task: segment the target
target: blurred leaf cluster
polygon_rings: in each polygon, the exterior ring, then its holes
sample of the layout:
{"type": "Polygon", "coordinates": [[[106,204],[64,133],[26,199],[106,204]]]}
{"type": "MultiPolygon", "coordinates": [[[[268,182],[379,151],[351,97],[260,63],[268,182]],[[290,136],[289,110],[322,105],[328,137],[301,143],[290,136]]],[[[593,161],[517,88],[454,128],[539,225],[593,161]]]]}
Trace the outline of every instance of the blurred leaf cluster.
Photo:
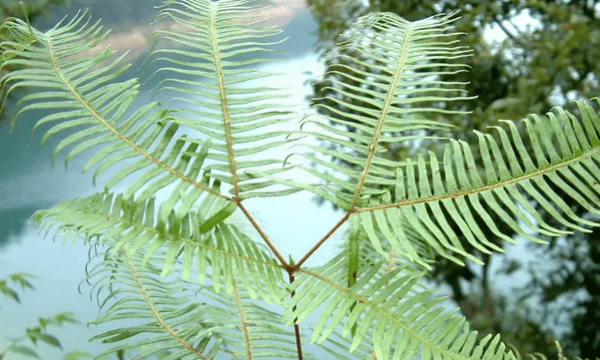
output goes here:
{"type": "Polygon", "coordinates": [[[68,5],[68,0],[45,0],[41,1],[13,0],[0,0],[0,21],[2,22],[9,17],[17,17],[22,19],[29,18],[30,21],[36,17],[41,16],[50,17],[49,7],[52,5],[59,5],[63,6],[68,5]]]}
{"type": "MultiPolygon", "coordinates": [[[[49,327],[60,328],[69,323],[76,324],[80,323],[74,318],[72,313],[65,312],[56,314],[50,317],[42,317],[38,318],[38,323],[34,326],[26,328],[23,335],[8,339],[10,343],[2,349],[0,346],[0,360],[2,360],[10,354],[16,354],[33,359],[42,359],[36,351],[38,344],[42,343],[61,350],[63,349],[60,340],[49,332],[49,327]]],[[[16,286],[20,287],[20,290],[31,289],[35,289],[29,280],[35,276],[25,273],[13,273],[4,279],[0,279],[0,293],[5,297],[10,298],[19,303],[20,303],[20,297],[16,286]]],[[[75,351],[64,355],[62,360],[75,360],[91,358],[91,355],[80,351],[75,351]]],[[[0,320],[1,327],[10,327],[16,324],[8,324],[0,320]]]]}

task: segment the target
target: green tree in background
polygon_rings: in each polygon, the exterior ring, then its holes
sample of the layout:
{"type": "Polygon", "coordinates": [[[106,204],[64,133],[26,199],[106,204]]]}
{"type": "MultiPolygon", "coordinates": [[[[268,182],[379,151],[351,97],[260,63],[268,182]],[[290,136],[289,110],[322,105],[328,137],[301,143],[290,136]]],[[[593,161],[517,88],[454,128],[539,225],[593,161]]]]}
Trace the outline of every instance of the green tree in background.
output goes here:
{"type": "MultiPolygon", "coordinates": [[[[520,119],[531,113],[538,113],[557,105],[566,105],[566,100],[590,98],[598,87],[600,48],[600,11],[596,1],[527,1],[523,0],[503,1],[374,0],[366,3],[359,0],[307,0],[318,23],[319,50],[325,52],[334,49],[333,45],[344,38],[344,33],[355,19],[368,13],[381,11],[395,13],[409,20],[419,19],[441,12],[448,13],[461,10],[461,18],[456,24],[456,30],[464,33],[460,44],[473,49],[476,55],[464,61],[471,67],[468,73],[438,76],[442,80],[462,78],[470,95],[479,96],[469,102],[440,102],[436,105],[443,109],[473,111],[467,116],[439,114],[437,119],[457,125],[451,136],[476,144],[476,134],[470,130],[484,131],[498,119],[520,119]],[[484,30],[492,27],[498,29],[505,35],[505,40],[489,43],[483,36],[484,30]]],[[[490,282],[491,255],[479,251],[478,255],[485,264],[479,277],[467,267],[460,267],[450,261],[441,258],[434,275],[439,284],[448,284],[452,290],[451,297],[460,307],[473,326],[483,333],[501,333],[506,340],[525,352],[535,349],[549,357],[557,356],[551,339],[557,334],[544,330],[560,323],[570,331],[563,338],[567,353],[583,356],[596,356],[600,351],[600,290],[600,279],[595,275],[600,267],[600,243],[597,231],[590,233],[577,232],[574,236],[550,238],[552,252],[538,262],[526,264],[532,280],[515,297],[504,298],[490,282]],[[542,311],[537,311],[526,300],[536,298],[541,299],[542,311]],[[465,281],[469,283],[471,291],[459,285],[465,281]]],[[[331,81],[315,83],[313,101],[325,105],[318,110],[331,116],[343,106],[332,97],[340,95],[331,81]]],[[[357,53],[346,53],[342,50],[325,59],[326,70],[325,79],[341,78],[352,84],[339,64],[348,63],[347,57],[357,57],[357,53]]],[[[395,160],[411,156],[415,146],[408,142],[404,147],[388,146],[388,158],[395,160]]],[[[524,267],[520,260],[503,258],[502,273],[509,274],[524,267]]],[[[570,201],[576,213],[585,216],[586,210],[570,201]]],[[[350,97],[344,97],[343,102],[366,106],[350,97]]],[[[490,232],[488,238],[501,246],[497,238],[490,232]]],[[[433,139],[428,141],[430,149],[438,144],[433,139]]],[[[548,224],[561,227],[551,219],[547,219],[548,224]]],[[[512,232],[508,227],[502,232],[512,232]]],[[[338,158],[339,163],[349,164],[338,158]]]]}
{"type": "Polygon", "coordinates": [[[7,17],[14,17],[25,18],[25,15],[31,20],[36,17],[41,16],[50,16],[49,6],[53,4],[58,5],[68,5],[68,0],[50,0],[36,1],[0,0],[0,21],[4,21],[7,17]]]}
{"type": "MultiPolygon", "coordinates": [[[[37,17],[51,17],[50,6],[54,5],[67,6],[69,5],[69,0],[43,0],[39,1],[23,0],[0,0],[0,23],[4,22],[7,18],[12,17],[19,18],[33,23],[37,17]]],[[[0,41],[12,40],[10,31],[3,29],[0,32],[0,41]]],[[[4,72],[10,71],[11,67],[8,67],[1,70],[0,74],[4,72]]],[[[6,119],[3,113],[0,116],[0,124],[6,119]]],[[[3,56],[3,51],[0,49],[0,56],[3,56]]]]}

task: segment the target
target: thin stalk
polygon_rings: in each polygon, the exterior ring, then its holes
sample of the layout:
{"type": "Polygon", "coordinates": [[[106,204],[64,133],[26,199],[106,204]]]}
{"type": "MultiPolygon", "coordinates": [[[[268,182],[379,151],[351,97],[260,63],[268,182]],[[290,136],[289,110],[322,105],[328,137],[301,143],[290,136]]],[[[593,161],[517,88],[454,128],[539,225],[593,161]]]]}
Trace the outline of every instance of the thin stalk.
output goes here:
{"type": "MultiPolygon", "coordinates": [[[[298,317],[294,318],[294,327],[296,343],[297,346],[298,360],[302,360],[303,359],[302,350],[301,339],[299,327],[297,322],[298,318],[296,318],[298,317]]],[[[294,282],[295,278],[293,274],[293,272],[289,272],[289,280],[291,285],[294,282]]],[[[295,290],[293,290],[291,294],[292,299],[295,295],[295,290]]],[[[295,311],[297,307],[295,305],[292,310],[295,311]]]]}
{"type": "Polygon", "coordinates": [[[247,218],[263,239],[268,247],[269,247],[285,269],[289,271],[291,267],[281,254],[279,252],[273,244],[268,238],[268,236],[264,233],[260,227],[242,203],[242,202],[238,197],[236,201],[238,204],[238,206],[243,212],[247,218]]]}
{"type": "Polygon", "coordinates": [[[352,212],[347,212],[345,216],[340,219],[327,233],[327,234],[314,245],[296,264],[291,267],[291,269],[293,272],[297,271],[304,262],[333,234],[344,222],[348,220],[348,219],[352,212]]]}

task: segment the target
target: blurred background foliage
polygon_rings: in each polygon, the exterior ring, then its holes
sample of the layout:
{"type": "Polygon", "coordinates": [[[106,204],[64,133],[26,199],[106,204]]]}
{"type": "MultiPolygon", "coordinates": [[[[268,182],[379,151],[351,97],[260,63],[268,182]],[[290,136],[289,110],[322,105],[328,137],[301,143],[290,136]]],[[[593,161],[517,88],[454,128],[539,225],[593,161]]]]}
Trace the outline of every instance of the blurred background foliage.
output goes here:
{"type": "MultiPolygon", "coordinates": [[[[437,120],[450,122],[457,127],[451,134],[443,134],[477,145],[477,139],[472,130],[489,132],[488,126],[495,125],[498,119],[518,120],[532,113],[542,114],[558,104],[576,113],[572,100],[584,100],[600,95],[598,84],[600,69],[600,6],[596,0],[376,0],[307,0],[309,7],[318,23],[318,51],[321,56],[333,49],[334,44],[344,39],[344,33],[357,17],[378,11],[393,12],[408,20],[417,20],[441,13],[460,11],[454,30],[463,33],[459,43],[473,49],[473,56],[464,60],[470,67],[469,72],[456,74],[446,80],[468,82],[465,86],[469,96],[476,95],[474,100],[436,104],[441,108],[467,110],[473,114],[447,118],[439,114],[437,120]],[[483,33],[490,30],[499,35],[492,39],[483,33]]],[[[551,245],[526,244],[535,255],[527,259],[499,254],[489,256],[471,248],[466,251],[477,254],[486,264],[480,271],[471,266],[461,267],[440,257],[432,277],[438,286],[447,285],[451,299],[458,305],[473,327],[484,336],[489,333],[499,333],[522,353],[538,352],[551,359],[557,359],[556,338],[563,344],[565,356],[597,357],[600,352],[600,231],[547,239],[551,245]],[[495,280],[499,276],[509,276],[517,274],[526,283],[514,289],[503,289],[495,280]],[[501,264],[496,271],[489,266],[492,262],[501,264]]],[[[334,84],[327,79],[334,77],[349,81],[338,74],[345,68],[332,65],[345,62],[343,56],[357,56],[352,53],[337,52],[323,58],[326,68],[323,80],[313,85],[312,101],[338,109],[339,103],[325,99],[336,94],[329,89],[334,84]]],[[[409,143],[400,148],[388,148],[388,156],[395,160],[428,150],[441,151],[441,143],[433,140],[417,145],[409,143]]],[[[571,207],[582,217],[593,216],[573,202],[571,207]]],[[[318,108],[322,114],[333,115],[329,109],[318,108]]],[[[511,229],[501,229],[508,234],[511,229]]]]}
{"type": "Polygon", "coordinates": [[[55,5],[63,6],[69,4],[69,0],[15,0],[0,0],[0,22],[2,22],[8,17],[18,17],[24,19],[26,14],[30,21],[40,16],[50,17],[51,12],[49,11],[50,6],[55,5]]]}
{"type": "MultiPolygon", "coordinates": [[[[60,340],[51,333],[51,328],[60,328],[67,324],[80,324],[74,317],[72,313],[65,312],[56,314],[51,317],[39,317],[36,325],[27,327],[24,334],[14,334],[6,347],[0,349],[0,360],[10,355],[19,355],[27,359],[40,359],[37,349],[38,344],[44,344],[48,346],[57,348],[62,350],[62,346],[60,340]]],[[[26,290],[33,290],[34,288],[30,280],[36,277],[26,273],[14,273],[5,278],[0,280],[0,305],[6,297],[20,303],[21,303],[19,292],[26,290]]],[[[92,358],[90,354],[79,351],[75,351],[64,355],[62,360],[80,360],[92,358]]]]}

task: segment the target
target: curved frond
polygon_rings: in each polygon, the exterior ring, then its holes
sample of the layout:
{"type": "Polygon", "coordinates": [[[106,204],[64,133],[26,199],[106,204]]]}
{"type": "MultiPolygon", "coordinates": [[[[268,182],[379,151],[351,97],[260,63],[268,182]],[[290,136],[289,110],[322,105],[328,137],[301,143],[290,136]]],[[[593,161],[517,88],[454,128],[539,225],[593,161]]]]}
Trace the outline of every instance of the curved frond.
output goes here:
{"type": "Polygon", "coordinates": [[[142,266],[142,255],[129,256],[126,248],[113,257],[106,254],[100,263],[90,270],[89,277],[97,282],[95,286],[101,306],[106,308],[103,314],[90,323],[98,324],[116,321],[122,321],[115,328],[92,337],[89,341],[100,340],[105,343],[117,343],[118,345],[98,355],[97,358],[119,351],[135,350],[137,356],[143,358],[156,353],[167,354],[169,359],[213,359],[223,342],[218,336],[220,326],[205,316],[205,303],[193,299],[189,291],[190,285],[180,281],[166,281],[158,277],[160,270],[150,265],[142,266]]]}
{"type": "Polygon", "coordinates": [[[34,124],[33,131],[44,125],[52,125],[41,138],[42,146],[50,136],[61,134],[67,135],[54,148],[52,158],[53,165],[58,152],[71,148],[65,159],[65,167],[73,156],[86,152],[95,151],[83,167],[83,172],[97,165],[93,179],[110,168],[121,165],[105,186],[107,190],[139,170],[145,170],[131,185],[126,195],[131,199],[136,191],[145,190],[144,196],[153,195],[159,190],[174,183],[186,184],[167,201],[175,204],[190,187],[191,199],[203,191],[219,194],[202,183],[200,172],[206,153],[199,144],[179,138],[170,146],[178,128],[177,124],[169,124],[166,118],[169,111],[160,109],[158,102],[150,102],[134,110],[132,105],[138,96],[140,86],[136,79],[117,81],[122,72],[130,66],[118,65],[125,54],[114,60],[109,59],[113,53],[109,48],[98,52],[95,47],[108,35],[98,23],[91,24],[84,14],[78,15],[66,24],[60,23],[46,32],[41,32],[16,19],[4,24],[11,29],[11,40],[2,42],[3,58],[2,68],[11,68],[0,78],[0,85],[5,97],[17,89],[26,87],[29,92],[18,101],[21,107],[12,123],[13,127],[18,118],[33,110],[50,110],[34,124]]]}

